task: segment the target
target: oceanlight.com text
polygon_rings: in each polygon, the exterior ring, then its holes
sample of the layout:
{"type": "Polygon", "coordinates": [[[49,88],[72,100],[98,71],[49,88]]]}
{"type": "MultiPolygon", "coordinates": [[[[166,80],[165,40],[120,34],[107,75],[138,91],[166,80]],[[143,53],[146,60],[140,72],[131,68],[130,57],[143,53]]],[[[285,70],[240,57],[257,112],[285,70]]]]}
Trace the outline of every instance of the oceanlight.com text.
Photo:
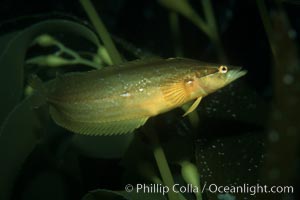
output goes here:
{"type": "Polygon", "coordinates": [[[124,187],[127,192],[148,193],[159,193],[165,195],[169,192],[172,191],[176,193],[202,193],[207,192],[219,194],[246,194],[255,195],[261,193],[269,194],[282,193],[291,193],[295,192],[293,186],[272,186],[256,184],[257,185],[250,185],[248,184],[224,186],[215,184],[210,184],[204,183],[202,187],[198,187],[190,184],[184,185],[175,184],[171,187],[166,186],[161,184],[138,184],[134,185],[128,184],[124,187]]]}
{"type": "Polygon", "coordinates": [[[223,194],[227,193],[234,194],[247,194],[254,195],[259,193],[263,193],[268,194],[268,193],[273,194],[278,193],[291,193],[295,192],[293,186],[274,186],[262,185],[258,184],[254,185],[245,184],[233,186],[223,186],[215,184],[204,184],[203,189],[203,191],[207,191],[211,193],[216,193],[223,194]]]}

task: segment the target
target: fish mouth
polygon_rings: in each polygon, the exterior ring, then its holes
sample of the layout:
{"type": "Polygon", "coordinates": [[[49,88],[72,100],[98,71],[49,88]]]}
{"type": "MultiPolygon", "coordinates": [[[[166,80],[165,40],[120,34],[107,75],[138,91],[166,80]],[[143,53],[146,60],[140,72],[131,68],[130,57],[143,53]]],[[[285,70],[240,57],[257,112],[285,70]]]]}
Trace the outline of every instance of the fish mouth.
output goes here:
{"type": "Polygon", "coordinates": [[[229,71],[228,75],[227,77],[230,82],[231,82],[247,74],[247,70],[243,70],[240,66],[239,68],[229,71]]]}
{"type": "Polygon", "coordinates": [[[241,69],[243,68],[239,68],[237,72],[236,71],[236,76],[239,78],[247,74],[248,71],[246,70],[241,69]]]}

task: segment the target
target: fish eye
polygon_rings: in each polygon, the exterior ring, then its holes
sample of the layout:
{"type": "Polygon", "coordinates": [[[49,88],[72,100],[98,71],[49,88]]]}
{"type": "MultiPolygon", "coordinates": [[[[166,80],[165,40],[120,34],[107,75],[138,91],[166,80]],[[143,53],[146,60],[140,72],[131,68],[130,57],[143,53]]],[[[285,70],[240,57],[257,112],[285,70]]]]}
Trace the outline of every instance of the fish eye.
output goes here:
{"type": "Polygon", "coordinates": [[[227,66],[221,65],[223,66],[220,66],[218,70],[219,70],[220,73],[227,73],[228,69],[227,66]]]}

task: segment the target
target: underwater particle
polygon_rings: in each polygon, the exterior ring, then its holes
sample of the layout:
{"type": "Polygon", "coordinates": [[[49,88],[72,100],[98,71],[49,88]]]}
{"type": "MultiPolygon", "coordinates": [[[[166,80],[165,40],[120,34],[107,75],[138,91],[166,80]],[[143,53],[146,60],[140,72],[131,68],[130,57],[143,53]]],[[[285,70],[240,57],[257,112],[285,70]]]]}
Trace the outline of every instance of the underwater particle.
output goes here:
{"type": "Polygon", "coordinates": [[[126,97],[130,97],[132,95],[130,93],[126,92],[122,94],[119,96],[126,97]]]}
{"type": "Polygon", "coordinates": [[[288,32],[288,36],[292,39],[296,39],[297,35],[297,33],[294,29],[290,29],[288,32]]]}
{"type": "Polygon", "coordinates": [[[251,104],[248,104],[247,108],[250,109],[255,109],[257,107],[256,104],[255,104],[249,103],[251,104]]]}
{"type": "Polygon", "coordinates": [[[82,23],[86,25],[90,25],[90,22],[86,20],[83,20],[82,23]]]}
{"type": "Polygon", "coordinates": [[[189,85],[193,84],[193,80],[189,80],[185,83],[188,85],[189,85]]]}
{"type": "Polygon", "coordinates": [[[294,77],[290,74],[285,74],[283,77],[283,83],[287,85],[289,85],[293,83],[294,81],[294,77]]]}
{"type": "Polygon", "coordinates": [[[236,197],[230,194],[226,193],[227,194],[218,194],[217,198],[220,200],[236,200],[236,197]]]}
{"type": "Polygon", "coordinates": [[[272,168],[269,172],[269,177],[272,181],[273,180],[279,179],[280,175],[280,172],[278,168],[272,168]]]}
{"type": "Polygon", "coordinates": [[[213,103],[218,104],[221,102],[218,100],[212,100],[213,103]]]}
{"type": "Polygon", "coordinates": [[[213,147],[215,150],[216,146],[217,145],[212,145],[212,149],[213,147]]]}
{"type": "Polygon", "coordinates": [[[279,139],[279,133],[277,131],[273,130],[271,130],[268,135],[269,141],[272,142],[277,142],[279,139]]]}
{"type": "Polygon", "coordinates": [[[249,163],[252,163],[254,160],[254,158],[250,158],[249,163]]]}
{"type": "Polygon", "coordinates": [[[237,114],[235,114],[230,115],[234,118],[238,117],[235,115],[237,114]]]}
{"type": "Polygon", "coordinates": [[[141,93],[144,89],[143,88],[139,88],[139,90],[141,93]]]}
{"type": "Polygon", "coordinates": [[[212,109],[211,107],[206,107],[207,112],[208,111],[212,109]]]}

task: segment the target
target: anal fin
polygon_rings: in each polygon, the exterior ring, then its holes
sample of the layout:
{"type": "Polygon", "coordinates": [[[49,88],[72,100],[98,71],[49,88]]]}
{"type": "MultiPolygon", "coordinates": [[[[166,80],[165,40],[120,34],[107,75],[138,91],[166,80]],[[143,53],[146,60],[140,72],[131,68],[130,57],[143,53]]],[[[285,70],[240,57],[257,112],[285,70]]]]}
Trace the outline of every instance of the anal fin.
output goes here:
{"type": "Polygon", "coordinates": [[[133,132],[136,129],[140,127],[145,124],[148,118],[148,117],[135,118],[111,121],[87,122],[78,121],[71,119],[62,113],[57,110],[56,108],[51,106],[50,109],[50,113],[55,122],[59,125],[75,133],[86,135],[96,136],[115,135],[125,134],[133,132]]]}

